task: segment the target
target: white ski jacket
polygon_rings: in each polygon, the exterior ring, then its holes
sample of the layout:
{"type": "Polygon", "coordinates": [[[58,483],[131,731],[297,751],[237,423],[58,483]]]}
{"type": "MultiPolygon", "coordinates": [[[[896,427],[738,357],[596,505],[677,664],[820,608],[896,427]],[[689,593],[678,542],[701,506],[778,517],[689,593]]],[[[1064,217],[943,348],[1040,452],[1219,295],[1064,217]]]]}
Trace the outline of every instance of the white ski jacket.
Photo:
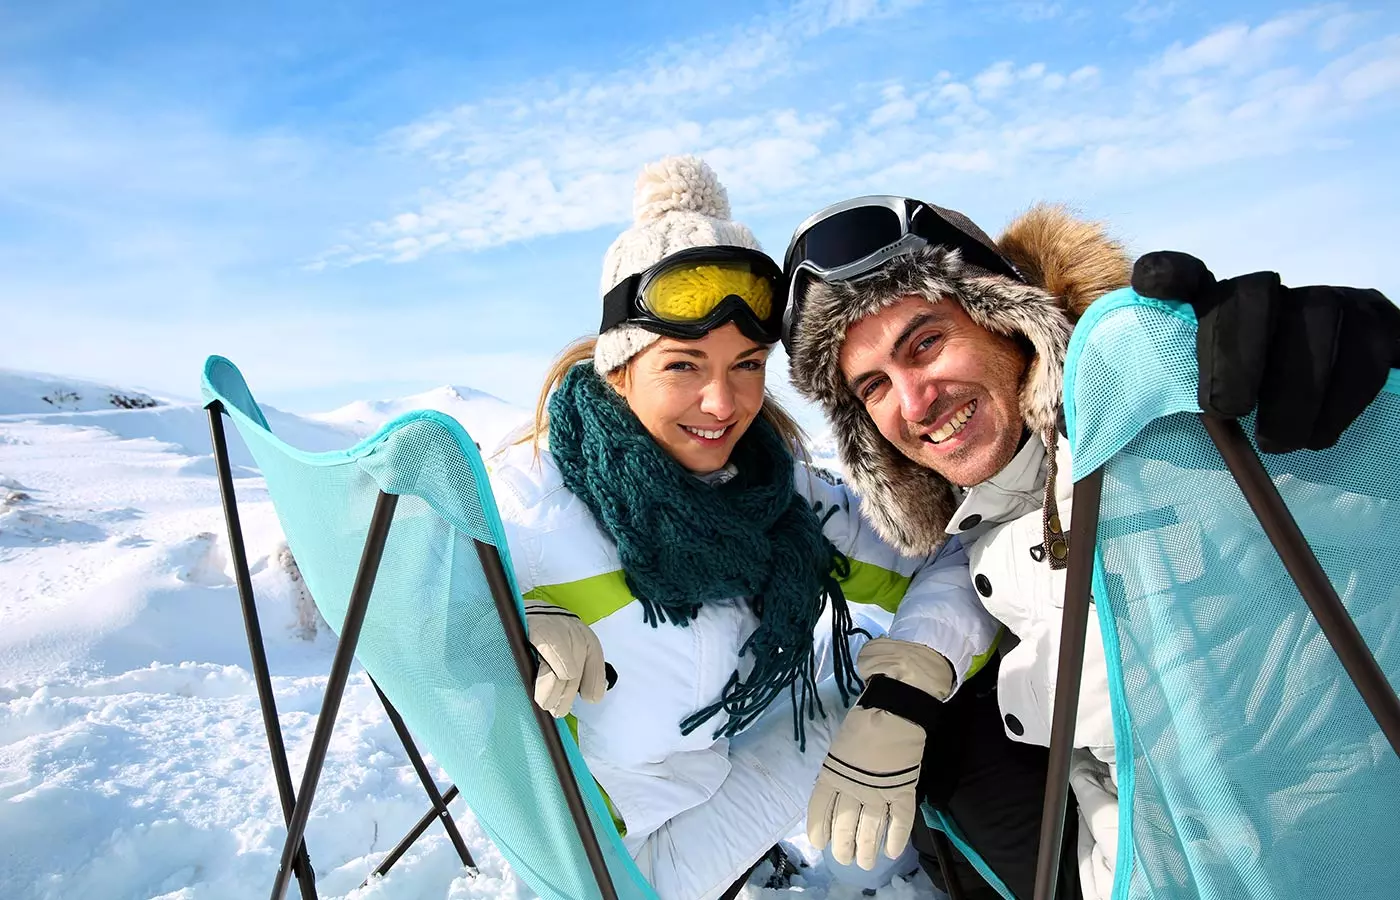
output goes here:
{"type": "MultiPolygon", "coordinates": [[[[614,541],[596,522],[587,506],[566,488],[550,453],[522,445],[509,449],[491,462],[491,476],[520,590],[529,599],[542,599],[573,611],[595,630],[618,679],[600,703],[577,702],[573,710],[582,754],[623,825],[625,843],[632,852],[666,821],[711,799],[729,774],[728,740],[712,737],[726,722],[723,712],[685,736],[678,725],[687,715],[715,701],[735,668],[746,674],[750,663],[739,658],[739,650],[758,625],[746,599],[707,605],[687,628],[663,622],[655,628],[643,620],[642,607],[627,589],[614,541]]],[[[889,636],[924,643],[950,659],[960,684],[988,660],[1002,631],[972,591],[965,554],[954,540],[933,557],[905,558],[878,537],[860,515],[856,498],[823,472],[799,463],[795,483],[800,494],[824,513],[834,508],[824,527],[828,539],[851,561],[850,575],[842,580],[843,593],[852,604],[871,604],[893,613],[889,636]]],[[[790,786],[805,799],[811,784],[790,786]]],[[[827,714],[839,718],[844,712],[828,707],[827,714]]],[[[807,754],[826,752],[809,744],[807,754]]]]}
{"type": "MultiPolygon", "coordinates": [[[[1007,737],[1022,742],[1049,747],[1067,570],[1052,569],[1044,551],[1043,512],[1047,474],[1047,449],[1043,440],[1031,436],[1009,464],[990,480],[966,490],[946,529],[966,546],[975,587],[984,605],[1010,632],[1004,640],[998,678],[999,704],[1007,737]]],[[[1074,741],[1077,748],[1070,779],[1081,811],[1080,848],[1081,874],[1086,899],[1110,896],[1117,844],[1117,793],[1113,727],[1104,647],[1097,621],[1091,618],[1087,632],[1074,741]]],[[[1055,494],[1062,532],[1068,535],[1071,521],[1072,469],[1068,441],[1062,436],[1057,442],[1055,494]]]]}

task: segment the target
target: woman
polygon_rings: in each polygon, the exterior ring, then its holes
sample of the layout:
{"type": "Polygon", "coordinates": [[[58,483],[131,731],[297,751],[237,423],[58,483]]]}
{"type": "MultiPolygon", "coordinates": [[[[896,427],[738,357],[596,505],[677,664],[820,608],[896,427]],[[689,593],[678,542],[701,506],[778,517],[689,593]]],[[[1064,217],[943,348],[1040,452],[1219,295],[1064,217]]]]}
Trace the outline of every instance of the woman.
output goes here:
{"type": "Polygon", "coordinates": [[[629,851],[664,900],[719,898],[800,821],[842,711],[859,690],[851,654],[860,647],[848,603],[876,605],[894,613],[890,635],[921,642],[950,662],[950,693],[992,643],[997,627],[977,603],[960,549],[929,559],[902,558],[862,523],[856,501],[836,480],[793,460],[800,430],[765,392],[765,364],[782,319],[781,275],[747,228],[730,220],[726,194],[704,162],[683,156],[647,166],[638,181],[634,225],[615,241],[605,257],[601,336],[568,349],[546,380],[531,433],[494,461],[493,483],[527,609],[527,625],[542,662],[536,700],[557,717],[573,713],[583,757],[609,800],[629,851]],[[606,692],[604,657],[617,678],[606,692]]]}

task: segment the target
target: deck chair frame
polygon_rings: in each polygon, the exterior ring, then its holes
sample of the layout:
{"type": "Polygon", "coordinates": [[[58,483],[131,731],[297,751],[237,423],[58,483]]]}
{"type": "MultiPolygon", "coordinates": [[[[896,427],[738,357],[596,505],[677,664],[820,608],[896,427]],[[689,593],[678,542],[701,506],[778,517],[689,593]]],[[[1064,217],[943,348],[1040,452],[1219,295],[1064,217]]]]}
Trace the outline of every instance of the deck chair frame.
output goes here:
{"type": "MultiPolygon", "coordinates": [[[[1355,687],[1395,752],[1400,757],[1400,701],[1335,590],[1238,421],[1199,414],[1208,433],[1269,540],[1355,687]]],[[[1049,765],[1038,856],[1034,900],[1055,900],[1055,875],[1063,841],[1075,723],[1085,651],[1103,480],[1102,466],[1078,481],[1074,487],[1070,542],[1055,701],[1052,715],[1049,765]]]]}
{"type": "MultiPolygon", "coordinates": [[[[394,494],[379,492],[337,647],[300,787],[294,791],[254,599],[223,425],[224,406],[217,400],[206,405],[231,552],[257,690],[287,833],[270,898],[283,899],[294,876],[304,900],[316,900],[315,876],[303,838],[322,769],[398,499],[394,494]]],[[[373,685],[431,803],[431,808],[387,855],[370,877],[383,876],[436,819],[440,819],[465,867],[475,873],[476,866],[447,806],[459,794],[455,784],[441,794],[401,716],[377,684],[373,685]]],[[[549,714],[532,704],[535,718],[603,900],[617,900],[617,893],[557,729],[549,714]]],[[[526,692],[534,682],[536,666],[500,555],[494,546],[474,540],[474,545],[526,692]]]]}

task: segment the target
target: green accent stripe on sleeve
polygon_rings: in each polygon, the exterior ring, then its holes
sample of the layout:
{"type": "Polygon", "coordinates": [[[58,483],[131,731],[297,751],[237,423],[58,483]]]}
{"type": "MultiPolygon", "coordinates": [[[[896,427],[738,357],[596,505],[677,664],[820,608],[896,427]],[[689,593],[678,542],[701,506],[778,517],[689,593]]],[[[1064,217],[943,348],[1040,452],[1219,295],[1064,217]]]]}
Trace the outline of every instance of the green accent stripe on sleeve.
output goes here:
{"type": "Polygon", "coordinates": [[[963,678],[964,682],[970,679],[982,669],[990,660],[996,651],[1005,632],[1005,625],[999,627],[991,643],[986,651],[973,657],[966,673],[963,678]]]}
{"type": "Polygon", "coordinates": [[[592,624],[603,619],[633,602],[634,598],[626,583],[621,569],[571,582],[537,586],[524,595],[524,599],[548,602],[573,612],[586,624],[592,624]]]}
{"type": "Polygon", "coordinates": [[[847,601],[875,605],[893,614],[898,609],[912,578],[873,564],[850,558],[850,575],[838,580],[847,601]]]}
{"type": "MultiPolygon", "coordinates": [[[[619,837],[625,837],[627,833],[625,823],[614,807],[606,791],[595,779],[594,781],[617,830],[619,837]]],[[[578,742],[578,725],[576,717],[571,713],[565,716],[565,721],[577,745],[578,742]]]]}

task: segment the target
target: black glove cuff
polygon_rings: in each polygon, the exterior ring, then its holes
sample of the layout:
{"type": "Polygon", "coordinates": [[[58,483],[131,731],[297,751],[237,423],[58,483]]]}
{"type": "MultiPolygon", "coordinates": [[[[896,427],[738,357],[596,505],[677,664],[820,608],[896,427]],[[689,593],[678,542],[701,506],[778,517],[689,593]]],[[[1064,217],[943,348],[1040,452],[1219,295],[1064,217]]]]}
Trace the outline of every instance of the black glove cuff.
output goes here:
{"type": "Polygon", "coordinates": [[[866,681],[866,687],[857,702],[857,707],[880,709],[904,719],[922,728],[926,735],[932,734],[943,716],[943,703],[924,691],[893,678],[882,675],[876,675],[866,681]]]}

